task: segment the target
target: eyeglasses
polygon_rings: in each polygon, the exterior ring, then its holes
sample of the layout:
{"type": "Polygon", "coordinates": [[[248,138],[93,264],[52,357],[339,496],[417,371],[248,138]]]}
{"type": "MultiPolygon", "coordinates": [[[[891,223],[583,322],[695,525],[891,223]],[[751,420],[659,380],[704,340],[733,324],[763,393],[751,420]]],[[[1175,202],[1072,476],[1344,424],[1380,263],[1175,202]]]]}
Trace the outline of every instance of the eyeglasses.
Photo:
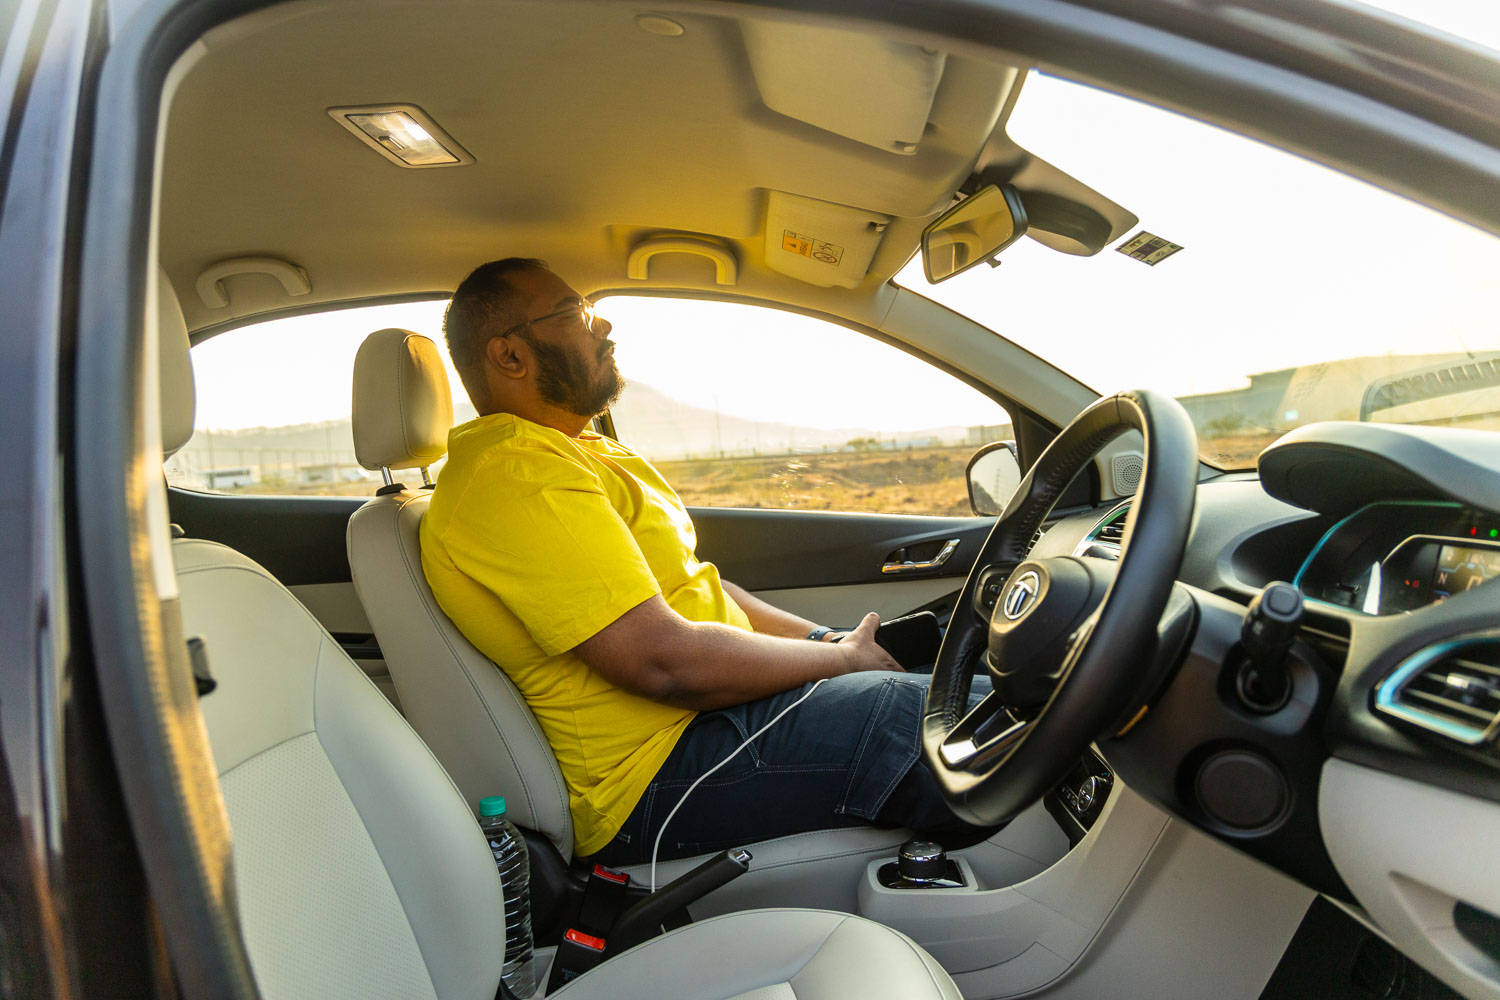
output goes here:
{"type": "Polygon", "coordinates": [[[558,318],[570,317],[580,324],[587,330],[592,331],[598,318],[593,303],[585,299],[581,299],[555,311],[517,324],[498,335],[504,337],[535,324],[558,318]]]}

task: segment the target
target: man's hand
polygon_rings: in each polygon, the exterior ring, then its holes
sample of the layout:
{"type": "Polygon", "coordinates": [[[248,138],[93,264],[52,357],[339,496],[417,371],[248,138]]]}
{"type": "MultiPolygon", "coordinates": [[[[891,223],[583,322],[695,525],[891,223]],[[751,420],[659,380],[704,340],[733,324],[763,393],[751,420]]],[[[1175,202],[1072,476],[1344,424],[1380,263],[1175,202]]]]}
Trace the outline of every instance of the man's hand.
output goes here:
{"type": "Polygon", "coordinates": [[[864,616],[857,628],[841,637],[836,647],[846,653],[850,664],[848,672],[871,670],[905,671],[881,646],[875,642],[875,633],[880,623],[878,613],[870,612],[864,616]]]}

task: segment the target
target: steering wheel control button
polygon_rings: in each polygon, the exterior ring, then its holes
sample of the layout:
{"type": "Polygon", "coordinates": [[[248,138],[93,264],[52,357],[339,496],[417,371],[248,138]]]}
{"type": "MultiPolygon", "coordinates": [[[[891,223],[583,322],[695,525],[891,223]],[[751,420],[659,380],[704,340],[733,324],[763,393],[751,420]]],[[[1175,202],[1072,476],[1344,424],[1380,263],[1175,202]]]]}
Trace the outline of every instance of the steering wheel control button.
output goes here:
{"type": "Polygon", "coordinates": [[[1194,781],[1195,794],[1202,809],[1215,822],[1237,831],[1262,830],[1284,817],[1290,800],[1289,786],[1279,769],[1261,754],[1245,750],[1225,750],[1210,756],[1199,768],[1194,781]]]}
{"type": "Polygon", "coordinates": [[[897,861],[883,865],[877,872],[878,882],[887,889],[939,889],[964,887],[966,882],[962,872],[956,863],[949,859],[942,845],[927,841],[911,840],[902,844],[897,861]]]}

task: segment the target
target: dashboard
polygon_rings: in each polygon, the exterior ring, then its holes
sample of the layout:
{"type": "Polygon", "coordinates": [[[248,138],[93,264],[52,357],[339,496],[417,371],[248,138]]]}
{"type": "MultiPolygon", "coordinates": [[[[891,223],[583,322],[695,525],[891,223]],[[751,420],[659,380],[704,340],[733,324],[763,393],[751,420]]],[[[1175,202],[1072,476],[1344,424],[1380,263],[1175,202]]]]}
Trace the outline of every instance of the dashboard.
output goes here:
{"type": "MultiPolygon", "coordinates": [[[[1500,433],[1339,422],[1299,427],[1262,453],[1255,473],[1205,475],[1197,489],[1195,519],[1176,579],[1195,603],[1197,619],[1190,647],[1137,723],[1095,742],[1101,757],[1118,778],[1175,816],[1343,903],[1357,907],[1402,950],[1470,995],[1500,998],[1500,582],[1500,433]],[[1292,695],[1276,707],[1249,705],[1236,683],[1246,661],[1240,630],[1253,599],[1275,581],[1294,582],[1303,597],[1300,622],[1288,659],[1292,695]],[[1251,821],[1240,821],[1236,811],[1257,795],[1267,806],[1251,821]],[[1234,780],[1214,785],[1221,770],[1234,780]]],[[[1128,502],[1057,517],[1033,548],[1032,557],[1117,557],[1131,544],[1128,502]]]]}

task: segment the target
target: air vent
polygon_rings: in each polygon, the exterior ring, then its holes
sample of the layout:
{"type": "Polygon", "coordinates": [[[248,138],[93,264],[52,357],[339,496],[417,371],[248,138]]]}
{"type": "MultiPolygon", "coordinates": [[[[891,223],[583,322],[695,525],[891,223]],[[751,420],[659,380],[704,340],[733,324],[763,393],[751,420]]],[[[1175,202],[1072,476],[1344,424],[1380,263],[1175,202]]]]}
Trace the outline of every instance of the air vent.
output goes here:
{"type": "Polygon", "coordinates": [[[1119,546],[1122,544],[1125,531],[1126,511],[1122,513],[1119,517],[1100,526],[1095,540],[1119,546]]]}
{"type": "Polygon", "coordinates": [[[1405,660],[1376,690],[1376,706],[1381,712],[1425,728],[1468,745],[1477,745],[1492,740],[1500,723],[1500,634],[1489,634],[1446,642],[1422,651],[1405,660]]]}
{"type": "Polygon", "coordinates": [[[1074,550],[1074,556],[1091,556],[1118,559],[1121,551],[1130,505],[1128,501],[1116,506],[1089,531],[1074,550]]]}

